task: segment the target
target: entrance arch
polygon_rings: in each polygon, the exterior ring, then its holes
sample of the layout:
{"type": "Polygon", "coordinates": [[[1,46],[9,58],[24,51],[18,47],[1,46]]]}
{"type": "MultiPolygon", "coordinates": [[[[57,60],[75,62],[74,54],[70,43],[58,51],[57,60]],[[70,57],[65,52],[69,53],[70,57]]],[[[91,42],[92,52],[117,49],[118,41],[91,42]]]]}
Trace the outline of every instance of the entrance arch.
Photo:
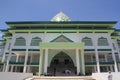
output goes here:
{"type": "Polygon", "coordinates": [[[47,73],[51,70],[48,69],[50,69],[50,65],[49,65],[51,61],[54,57],[55,54],[58,54],[55,52],[51,52],[51,50],[65,50],[63,49],[67,50],[69,51],[64,51],[71,57],[71,58],[76,65],[77,71],[76,69],[78,75],[81,71],[82,74],[85,74],[85,70],[84,57],[84,43],[78,43],[66,42],[68,43],[64,42],[54,42],[50,43],[41,43],[40,46],[40,58],[39,67],[39,71],[38,75],[40,76],[42,74],[47,73]],[[75,54],[73,54],[69,55],[69,52],[71,53],[72,52],[68,50],[72,50],[70,49],[74,49],[75,50],[75,54]]]}
{"type": "Polygon", "coordinates": [[[70,74],[68,75],[75,75],[76,71],[76,68],[73,61],[70,56],[66,53],[62,51],[60,52],[53,57],[51,61],[50,66],[48,68],[48,73],[50,73],[54,75],[60,76],[64,76],[68,74],[65,74],[65,71],[68,70],[70,71],[70,74]]]}

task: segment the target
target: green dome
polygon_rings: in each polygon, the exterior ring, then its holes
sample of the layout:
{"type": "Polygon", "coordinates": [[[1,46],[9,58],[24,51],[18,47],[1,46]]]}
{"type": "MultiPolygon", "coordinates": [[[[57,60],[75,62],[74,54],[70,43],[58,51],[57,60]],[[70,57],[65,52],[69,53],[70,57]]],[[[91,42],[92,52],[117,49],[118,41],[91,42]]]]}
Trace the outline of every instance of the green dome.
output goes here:
{"type": "Polygon", "coordinates": [[[57,22],[62,21],[71,21],[69,17],[62,12],[59,13],[50,20],[53,21],[59,21],[57,22]]]}

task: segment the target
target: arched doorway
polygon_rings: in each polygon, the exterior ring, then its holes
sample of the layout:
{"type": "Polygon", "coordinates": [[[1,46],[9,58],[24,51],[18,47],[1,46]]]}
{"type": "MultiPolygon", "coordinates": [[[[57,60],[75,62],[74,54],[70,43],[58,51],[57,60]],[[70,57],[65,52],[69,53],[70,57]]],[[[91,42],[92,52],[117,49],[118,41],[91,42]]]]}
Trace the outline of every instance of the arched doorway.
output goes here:
{"type": "Polygon", "coordinates": [[[52,75],[61,76],[72,75],[70,76],[75,75],[76,71],[76,67],[75,67],[73,62],[70,56],[65,53],[66,52],[61,51],[61,52],[55,55],[51,61],[50,66],[48,68],[48,73],[51,73],[52,75]],[[66,74],[65,71],[68,70],[71,72],[68,74],[66,74]]]}

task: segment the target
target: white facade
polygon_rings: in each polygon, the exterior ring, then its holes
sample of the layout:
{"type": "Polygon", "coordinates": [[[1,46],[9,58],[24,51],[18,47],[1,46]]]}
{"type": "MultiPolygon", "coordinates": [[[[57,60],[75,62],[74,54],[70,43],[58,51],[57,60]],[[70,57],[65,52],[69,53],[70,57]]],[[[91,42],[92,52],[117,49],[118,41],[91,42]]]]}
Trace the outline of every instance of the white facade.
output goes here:
{"type": "MultiPolygon", "coordinates": [[[[39,55],[39,51],[27,51],[27,49],[40,49],[40,46],[30,46],[30,45],[32,38],[37,37],[41,38],[42,42],[49,42],[56,38],[57,37],[61,35],[63,35],[75,42],[82,42],[82,39],[86,37],[91,38],[93,43],[93,46],[85,46],[85,49],[93,49],[96,51],[85,51],[85,55],[86,59],[85,61],[93,62],[98,60],[99,62],[104,61],[108,61],[109,63],[109,59],[107,57],[108,57],[110,53],[112,53],[112,57],[111,58],[113,58],[114,63],[115,63],[117,64],[108,65],[112,67],[111,70],[112,71],[113,71],[117,72],[119,67],[119,66],[116,61],[119,61],[116,59],[119,59],[120,61],[120,54],[118,46],[119,45],[115,43],[118,41],[111,39],[111,36],[107,33],[15,33],[10,41],[8,41],[6,45],[7,45],[11,44],[10,48],[8,48],[10,46],[6,46],[5,48],[5,52],[3,56],[3,60],[2,60],[3,62],[6,61],[5,57],[8,56],[10,57],[10,55],[13,56],[10,58],[14,57],[14,59],[9,59],[13,62],[20,62],[18,61],[24,62],[24,65],[20,65],[25,67],[22,69],[25,69],[24,72],[26,72],[26,67],[26,65],[29,73],[29,67],[34,66],[36,65],[29,65],[25,64],[25,60],[27,62],[28,58],[28,54],[31,58],[29,62],[34,62],[35,60],[36,59],[32,59],[36,56],[32,56],[36,53],[36,55],[39,55]],[[16,41],[17,37],[18,38],[20,37],[24,38],[27,43],[26,44],[28,45],[24,46],[18,46],[14,45],[16,41]],[[109,45],[107,46],[98,46],[98,39],[100,38],[103,37],[107,39],[109,45]],[[25,51],[12,51],[12,49],[25,49],[25,51]],[[111,49],[111,51],[98,51],[98,49],[104,49],[108,50],[111,49]],[[9,56],[9,54],[5,54],[6,52],[10,52],[9,51],[16,54],[11,55],[11,53],[9,56]],[[23,60],[20,60],[20,56],[24,56],[24,60],[23,60]],[[99,56],[98,58],[96,57],[93,61],[93,56],[99,56]],[[113,44],[115,44],[115,51],[113,48],[113,44]],[[99,58],[100,56],[98,55],[102,55],[101,58],[99,58]],[[114,53],[118,53],[119,54],[114,54],[114,53]],[[114,71],[113,69],[114,66],[114,71]],[[7,49],[11,49],[9,50],[7,49]],[[90,57],[91,55],[91,59],[90,57]],[[118,69],[117,67],[118,65],[118,69]]],[[[13,66],[17,66],[14,64],[6,64],[7,66],[11,66],[10,69],[10,71],[13,71],[13,66]]],[[[100,68],[98,67],[96,70],[96,68],[94,65],[95,72],[98,69],[98,72],[100,72],[100,68]]],[[[100,66],[100,63],[96,64],[99,66],[100,66]]],[[[39,57],[37,58],[38,60],[36,61],[39,61],[39,57]]],[[[4,70],[7,71],[9,70],[4,70]]],[[[86,66],[88,66],[87,64],[86,66]]],[[[93,66],[92,64],[91,66],[93,66]]],[[[102,66],[104,66],[103,64],[102,66]]],[[[111,60],[113,59],[110,59],[111,60]]]]}
{"type": "MultiPolygon", "coordinates": [[[[72,71],[72,75],[79,75],[77,74],[81,73],[84,75],[89,75],[94,72],[98,72],[98,73],[102,72],[106,72],[110,71],[115,72],[119,72],[120,70],[120,43],[119,30],[114,30],[113,26],[117,23],[115,22],[79,22],[81,21],[75,22],[68,19],[70,18],[65,16],[61,16],[63,13],[58,14],[60,15],[61,21],[56,22],[10,22],[6,23],[10,26],[10,29],[6,31],[8,32],[2,31],[6,34],[9,34],[9,36],[5,36],[4,38],[6,41],[4,46],[4,50],[2,49],[1,51],[3,54],[1,66],[2,66],[2,70],[0,71],[7,72],[22,72],[26,73],[27,72],[31,72],[37,75],[37,74],[50,73],[59,74],[64,75],[60,72],[65,69],[68,68],[72,71]],[[52,44],[46,47],[45,48],[41,47],[41,43],[61,43],[59,42],[77,44],[77,43],[82,47],[78,47],[74,45],[68,48],[63,46],[59,48],[53,48],[52,44]],[[56,70],[60,67],[55,64],[56,63],[62,64],[61,65],[61,70],[56,70]],[[114,36],[113,34],[117,34],[117,37],[116,35],[114,36]],[[52,45],[52,48],[48,47],[52,45]],[[82,45],[80,44],[84,44],[84,46],[82,45]],[[55,67],[54,69],[53,71],[53,67],[55,67]]],[[[53,18],[53,21],[55,21],[59,16],[53,18]]],[[[58,47],[60,46],[55,46],[58,47]]]]}

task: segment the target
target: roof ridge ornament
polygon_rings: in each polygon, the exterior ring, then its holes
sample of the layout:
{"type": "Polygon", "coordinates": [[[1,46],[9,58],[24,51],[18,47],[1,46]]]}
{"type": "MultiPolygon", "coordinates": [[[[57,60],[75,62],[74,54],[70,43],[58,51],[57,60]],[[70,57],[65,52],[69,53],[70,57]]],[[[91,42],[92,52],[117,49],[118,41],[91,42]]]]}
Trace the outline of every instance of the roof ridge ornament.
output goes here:
{"type": "Polygon", "coordinates": [[[63,22],[64,21],[71,21],[71,20],[67,15],[62,12],[60,12],[52,18],[51,21],[63,22]]]}

